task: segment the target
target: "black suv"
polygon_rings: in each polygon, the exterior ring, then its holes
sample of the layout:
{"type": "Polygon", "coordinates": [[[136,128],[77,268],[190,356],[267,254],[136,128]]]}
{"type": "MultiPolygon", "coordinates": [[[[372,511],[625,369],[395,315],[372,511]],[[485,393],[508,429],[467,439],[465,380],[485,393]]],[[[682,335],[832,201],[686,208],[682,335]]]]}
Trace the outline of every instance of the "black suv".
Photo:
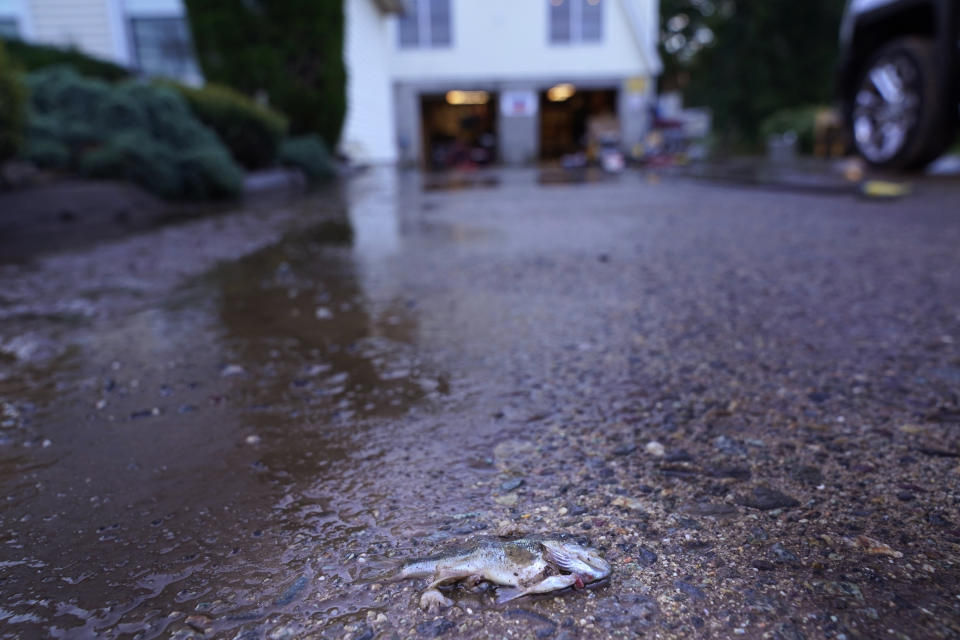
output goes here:
{"type": "Polygon", "coordinates": [[[960,0],[848,0],[841,29],[841,43],[838,91],[851,140],[856,150],[871,164],[890,169],[915,169],[924,166],[943,152],[953,141],[960,116],[960,0]]]}

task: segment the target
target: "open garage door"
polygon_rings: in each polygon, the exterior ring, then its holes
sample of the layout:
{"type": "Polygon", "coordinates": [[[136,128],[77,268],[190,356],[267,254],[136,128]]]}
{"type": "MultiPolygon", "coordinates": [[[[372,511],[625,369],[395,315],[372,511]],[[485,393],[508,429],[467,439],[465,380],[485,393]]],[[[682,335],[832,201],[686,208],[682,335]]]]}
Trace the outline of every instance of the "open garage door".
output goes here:
{"type": "Polygon", "coordinates": [[[452,90],[442,94],[426,94],[421,97],[421,124],[425,165],[432,169],[467,168],[487,165],[496,161],[497,94],[484,91],[452,90]]]}
{"type": "Polygon", "coordinates": [[[582,90],[570,84],[560,84],[540,94],[540,141],[541,159],[546,161],[559,160],[565,156],[581,153],[589,156],[591,141],[590,136],[591,125],[601,121],[615,119],[617,110],[617,91],[613,89],[592,89],[582,90]]]}

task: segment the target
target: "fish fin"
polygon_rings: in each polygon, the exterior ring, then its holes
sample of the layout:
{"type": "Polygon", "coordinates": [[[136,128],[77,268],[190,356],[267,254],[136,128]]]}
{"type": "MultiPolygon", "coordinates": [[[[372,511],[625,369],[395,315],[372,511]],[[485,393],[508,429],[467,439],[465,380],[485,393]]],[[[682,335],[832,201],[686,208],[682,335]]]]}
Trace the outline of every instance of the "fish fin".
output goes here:
{"type": "Polygon", "coordinates": [[[419,559],[405,562],[399,565],[398,572],[398,579],[417,578],[426,578],[433,577],[437,569],[437,563],[431,559],[419,559]]]}
{"type": "Polygon", "coordinates": [[[561,545],[550,542],[543,542],[542,544],[545,553],[546,559],[564,570],[569,571],[572,565],[571,559],[568,554],[561,545]]]}
{"type": "Polygon", "coordinates": [[[408,577],[403,574],[403,567],[396,562],[382,561],[372,561],[363,566],[356,577],[356,581],[360,584],[367,584],[377,582],[395,582],[408,577]]]}
{"type": "Polygon", "coordinates": [[[526,595],[526,590],[518,587],[499,587],[497,593],[496,604],[502,604],[511,601],[526,595]]]}

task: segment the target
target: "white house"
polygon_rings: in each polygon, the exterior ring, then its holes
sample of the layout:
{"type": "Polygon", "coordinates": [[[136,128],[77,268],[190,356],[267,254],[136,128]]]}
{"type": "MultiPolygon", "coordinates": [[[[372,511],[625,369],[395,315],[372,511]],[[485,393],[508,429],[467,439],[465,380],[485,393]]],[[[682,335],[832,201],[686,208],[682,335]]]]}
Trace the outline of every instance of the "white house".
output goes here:
{"type": "Polygon", "coordinates": [[[0,35],[19,37],[29,41],[66,47],[74,47],[89,54],[140,70],[145,74],[173,76],[192,83],[203,82],[192,51],[188,27],[182,0],[0,0],[0,35]]]}
{"type": "MultiPolygon", "coordinates": [[[[661,66],[657,53],[659,0],[344,0],[346,19],[345,59],[348,73],[348,112],[339,147],[360,162],[408,162],[426,165],[459,162],[525,163],[557,157],[583,146],[588,130],[612,122],[625,148],[639,142],[647,126],[648,107],[661,66]]],[[[80,49],[152,75],[169,75],[193,82],[201,81],[193,56],[182,0],[0,0],[0,34],[80,49]]]]}
{"type": "Polygon", "coordinates": [[[393,10],[392,3],[367,0],[346,0],[348,87],[348,114],[341,141],[342,149],[366,160],[430,163],[430,154],[465,142],[470,153],[470,145],[490,146],[495,159],[508,163],[524,163],[555,156],[582,144],[581,138],[591,116],[616,115],[625,148],[639,142],[647,126],[648,106],[661,65],[657,52],[659,0],[404,0],[402,13],[393,10]]]}

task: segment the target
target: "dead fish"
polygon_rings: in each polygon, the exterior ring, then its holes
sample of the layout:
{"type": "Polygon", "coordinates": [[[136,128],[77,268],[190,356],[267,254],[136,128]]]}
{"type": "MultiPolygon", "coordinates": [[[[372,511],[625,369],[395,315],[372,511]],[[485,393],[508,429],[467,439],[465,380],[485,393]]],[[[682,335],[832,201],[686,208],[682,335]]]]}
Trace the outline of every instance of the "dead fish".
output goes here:
{"type": "Polygon", "coordinates": [[[497,603],[503,603],[526,595],[551,592],[573,586],[582,589],[584,584],[601,580],[610,575],[611,567],[600,555],[597,550],[580,545],[566,535],[531,536],[513,540],[482,538],[467,547],[430,557],[405,562],[399,569],[396,579],[417,578],[432,578],[431,582],[420,596],[420,608],[432,613],[454,603],[439,591],[438,587],[460,583],[469,589],[477,590],[487,583],[498,586],[497,603]]]}

